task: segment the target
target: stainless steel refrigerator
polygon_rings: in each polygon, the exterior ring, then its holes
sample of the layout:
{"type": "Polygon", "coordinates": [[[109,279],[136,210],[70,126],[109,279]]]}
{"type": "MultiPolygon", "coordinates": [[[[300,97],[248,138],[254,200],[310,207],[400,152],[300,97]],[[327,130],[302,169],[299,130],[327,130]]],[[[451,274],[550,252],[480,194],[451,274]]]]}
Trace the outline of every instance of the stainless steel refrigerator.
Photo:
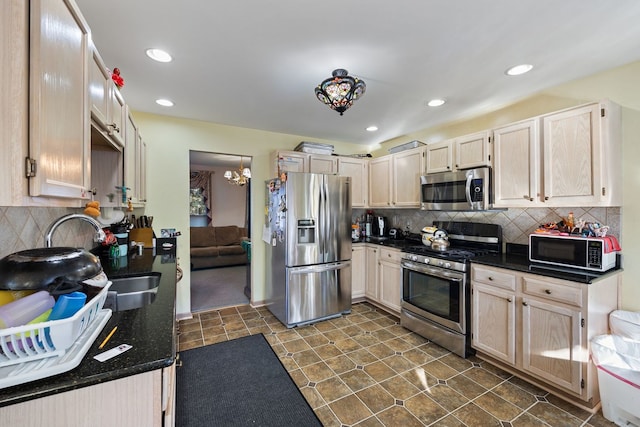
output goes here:
{"type": "Polygon", "coordinates": [[[287,328],[339,316],[351,311],[351,178],[336,175],[289,172],[281,179],[267,180],[266,228],[262,236],[267,248],[266,301],[269,309],[287,328]]]}

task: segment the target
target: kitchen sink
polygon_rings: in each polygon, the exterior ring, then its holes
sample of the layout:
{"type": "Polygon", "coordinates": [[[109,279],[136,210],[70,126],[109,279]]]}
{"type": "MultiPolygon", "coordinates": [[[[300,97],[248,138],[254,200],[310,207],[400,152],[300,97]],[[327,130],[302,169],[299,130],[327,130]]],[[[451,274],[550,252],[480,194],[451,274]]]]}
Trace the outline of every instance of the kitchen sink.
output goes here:
{"type": "Polygon", "coordinates": [[[115,312],[140,308],[154,302],[157,294],[161,273],[148,273],[150,274],[111,278],[112,283],[105,302],[104,307],[112,309],[115,312]]]}

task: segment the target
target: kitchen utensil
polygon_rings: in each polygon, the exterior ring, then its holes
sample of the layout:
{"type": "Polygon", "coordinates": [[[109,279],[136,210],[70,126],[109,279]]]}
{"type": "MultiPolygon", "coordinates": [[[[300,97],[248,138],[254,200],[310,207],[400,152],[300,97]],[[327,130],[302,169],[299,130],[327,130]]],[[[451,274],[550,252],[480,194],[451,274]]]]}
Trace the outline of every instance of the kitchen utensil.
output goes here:
{"type": "Polygon", "coordinates": [[[71,317],[83,307],[87,299],[87,295],[81,292],[76,291],[68,294],[60,295],[53,308],[48,320],[56,320],[71,317]]]}
{"type": "Polygon", "coordinates": [[[0,289],[15,290],[40,290],[47,289],[53,294],[71,292],[79,289],[82,281],[96,276],[103,271],[98,257],[83,249],[67,247],[51,247],[26,250],[11,254],[0,260],[0,289]]]}
{"type": "Polygon", "coordinates": [[[422,232],[422,243],[426,246],[431,246],[431,241],[437,228],[437,227],[430,226],[426,226],[421,230],[422,232]]]}
{"type": "Polygon", "coordinates": [[[434,234],[431,240],[431,245],[432,249],[439,251],[445,251],[449,249],[450,243],[448,240],[448,235],[446,231],[442,229],[437,229],[434,234]]]}
{"type": "Polygon", "coordinates": [[[24,297],[0,307],[0,328],[7,328],[24,325],[37,317],[54,306],[55,300],[47,291],[41,291],[24,297]]]}

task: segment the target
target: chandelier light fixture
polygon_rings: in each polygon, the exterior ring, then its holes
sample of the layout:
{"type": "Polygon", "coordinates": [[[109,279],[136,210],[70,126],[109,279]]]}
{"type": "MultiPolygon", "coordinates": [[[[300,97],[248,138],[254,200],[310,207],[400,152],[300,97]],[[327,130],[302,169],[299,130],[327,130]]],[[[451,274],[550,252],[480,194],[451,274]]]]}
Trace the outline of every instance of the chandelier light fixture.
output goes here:
{"type": "Polygon", "coordinates": [[[352,106],[353,102],[364,94],[366,89],[366,83],[356,77],[349,76],[347,70],[343,69],[337,69],[332,72],[332,77],[326,79],[315,88],[315,93],[317,98],[332,109],[339,112],[342,117],[344,112],[352,106]]]}
{"type": "Polygon", "coordinates": [[[241,157],[239,170],[235,171],[228,170],[223,174],[230,184],[234,184],[239,186],[243,186],[247,184],[251,178],[251,172],[249,168],[243,168],[243,157],[241,157]]]}

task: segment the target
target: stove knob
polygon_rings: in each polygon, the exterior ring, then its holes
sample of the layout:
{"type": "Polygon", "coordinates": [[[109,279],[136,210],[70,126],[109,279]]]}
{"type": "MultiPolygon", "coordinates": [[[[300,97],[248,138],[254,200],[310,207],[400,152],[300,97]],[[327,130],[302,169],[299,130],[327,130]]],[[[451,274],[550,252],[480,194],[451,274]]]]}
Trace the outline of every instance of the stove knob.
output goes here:
{"type": "Polygon", "coordinates": [[[438,264],[438,266],[443,266],[444,262],[443,261],[439,261],[438,264]]]}
{"type": "Polygon", "coordinates": [[[414,255],[411,255],[410,257],[411,261],[415,261],[414,262],[418,260],[418,256],[414,255]]]}
{"type": "Polygon", "coordinates": [[[429,264],[430,263],[430,259],[429,258],[425,258],[424,261],[425,264],[429,264]]]}
{"type": "Polygon", "coordinates": [[[447,262],[444,264],[445,269],[446,268],[451,268],[451,263],[447,262]]]}

